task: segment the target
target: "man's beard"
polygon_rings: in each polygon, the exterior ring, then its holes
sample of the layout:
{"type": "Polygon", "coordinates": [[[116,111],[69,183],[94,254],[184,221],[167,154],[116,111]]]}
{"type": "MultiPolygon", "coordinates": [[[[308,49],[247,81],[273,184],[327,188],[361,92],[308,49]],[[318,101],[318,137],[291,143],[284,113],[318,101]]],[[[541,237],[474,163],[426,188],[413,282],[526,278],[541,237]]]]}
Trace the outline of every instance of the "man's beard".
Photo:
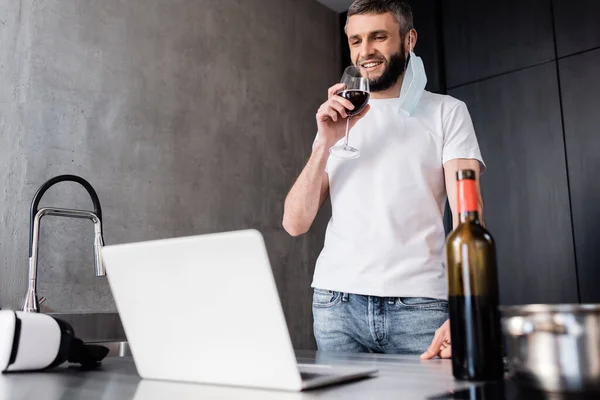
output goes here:
{"type": "Polygon", "coordinates": [[[370,92],[376,92],[383,91],[388,89],[395,85],[400,77],[404,72],[406,64],[406,57],[404,52],[399,52],[392,55],[382,74],[378,77],[373,79],[369,79],[370,92]]]}

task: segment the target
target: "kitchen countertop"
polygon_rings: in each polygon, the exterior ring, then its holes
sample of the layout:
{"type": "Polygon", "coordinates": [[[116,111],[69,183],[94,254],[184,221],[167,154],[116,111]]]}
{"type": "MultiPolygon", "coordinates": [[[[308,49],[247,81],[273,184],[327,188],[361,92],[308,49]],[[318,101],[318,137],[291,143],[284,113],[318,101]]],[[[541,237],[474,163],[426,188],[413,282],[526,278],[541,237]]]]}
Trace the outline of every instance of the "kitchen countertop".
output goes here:
{"type": "Polygon", "coordinates": [[[372,354],[319,353],[312,351],[296,351],[298,363],[334,364],[375,367],[380,370],[377,377],[299,393],[205,385],[146,380],[141,380],[136,371],[132,357],[111,357],[104,360],[101,367],[95,370],[84,371],[78,367],[64,365],[51,371],[40,373],[16,373],[0,375],[0,399],[91,399],[136,399],[217,399],[345,399],[450,399],[454,398],[471,399],[532,399],[531,394],[518,394],[508,381],[502,387],[453,380],[450,360],[436,360],[422,361],[416,356],[407,356],[372,354]]]}

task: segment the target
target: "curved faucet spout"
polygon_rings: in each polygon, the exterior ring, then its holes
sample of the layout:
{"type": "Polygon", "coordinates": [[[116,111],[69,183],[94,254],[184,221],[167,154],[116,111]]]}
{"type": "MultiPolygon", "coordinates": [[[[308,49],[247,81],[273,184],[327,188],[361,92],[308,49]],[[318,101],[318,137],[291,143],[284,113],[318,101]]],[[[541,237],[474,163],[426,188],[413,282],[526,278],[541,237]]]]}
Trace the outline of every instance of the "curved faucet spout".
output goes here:
{"type": "Polygon", "coordinates": [[[105,276],[105,272],[102,254],[102,247],[104,246],[102,222],[102,213],[98,197],[92,186],[83,178],[73,175],[62,175],[53,178],[44,183],[38,190],[33,198],[31,206],[29,248],[29,273],[28,288],[22,311],[31,312],[39,312],[40,306],[37,295],[37,270],[40,224],[41,218],[47,215],[62,217],[90,219],[94,224],[94,270],[96,276],[105,276]],[[55,184],[64,181],[70,181],[80,183],[87,191],[92,199],[94,206],[94,212],[89,211],[48,207],[38,209],[39,202],[46,191],[55,184]]]}

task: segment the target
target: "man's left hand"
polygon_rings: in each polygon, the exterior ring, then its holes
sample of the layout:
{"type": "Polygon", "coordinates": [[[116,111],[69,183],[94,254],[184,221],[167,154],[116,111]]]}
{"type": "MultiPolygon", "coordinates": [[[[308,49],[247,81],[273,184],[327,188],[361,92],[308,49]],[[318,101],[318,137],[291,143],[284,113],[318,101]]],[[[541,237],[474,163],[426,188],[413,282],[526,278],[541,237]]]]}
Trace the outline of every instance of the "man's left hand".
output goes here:
{"type": "Polygon", "coordinates": [[[420,358],[424,360],[431,359],[437,356],[441,358],[451,358],[452,353],[451,350],[450,320],[448,319],[441,327],[436,330],[435,335],[430,346],[420,357],[420,358]]]}

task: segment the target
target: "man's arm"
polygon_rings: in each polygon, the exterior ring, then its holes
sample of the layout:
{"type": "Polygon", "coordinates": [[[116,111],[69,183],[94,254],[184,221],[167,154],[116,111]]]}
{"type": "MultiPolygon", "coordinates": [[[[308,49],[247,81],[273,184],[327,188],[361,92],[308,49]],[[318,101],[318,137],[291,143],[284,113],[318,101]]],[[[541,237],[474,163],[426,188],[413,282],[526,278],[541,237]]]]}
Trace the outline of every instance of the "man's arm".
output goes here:
{"type": "MultiPolygon", "coordinates": [[[[329,191],[329,180],[325,169],[329,155],[329,149],[345,135],[347,125],[346,121],[347,115],[346,110],[351,110],[355,107],[349,100],[335,94],[344,88],[344,84],[336,84],[328,89],[328,100],[322,104],[316,114],[316,119],[318,130],[318,135],[313,145],[313,149],[310,159],[286,198],[284,206],[283,227],[291,236],[298,236],[307,232],[310,228],[329,191]]],[[[367,105],[363,110],[349,121],[349,130],[369,111],[371,106],[367,105]]]]}
{"type": "MultiPolygon", "coordinates": [[[[452,215],[453,229],[458,226],[459,220],[457,205],[457,195],[456,174],[459,169],[471,169],[475,171],[476,179],[476,188],[478,197],[480,222],[484,225],[483,204],[480,187],[480,177],[482,164],[478,161],[481,157],[475,134],[474,127],[466,106],[465,102],[458,102],[444,118],[444,140],[443,155],[446,190],[452,215]]],[[[443,358],[450,358],[452,353],[450,331],[450,320],[447,320],[436,332],[431,344],[425,353],[421,355],[421,359],[429,359],[439,355],[443,358]]]]}
{"type": "MultiPolygon", "coordinates": [[[[444,164],[444,170],[447,194],[452,213],[453,229],[457,228],[458,222],[456,174],[459,169],[471,169],[475,171],[476,177],[476,183],[478,198],[480,222],[484,225],[483,216],[483,204],[480,187],[480,162],[475,159],[452,159],[444,164]]],[[[450,322],[448,319],[436,332],[431,344],[427,350],[421,355],[421,359],[430,359],[437,356],[444,358],[450,358],[452,353],[450,331],[450,322]]]]}
{"type": "Polygon", "coordinates": [[[475,171],[476,177],[476,183],[479,207],[479,215],[480,221],[485,227],[484,218],[484,210],[480,187],[480,162],[475,159],[454,159],[444,163],[444,170],[446,187],[446,191],[452,215],[453,229],[457,228],[458,222],[457,198],[456,175],[457,171],[461,169],[471,169],[475,171]]]}
{"type": "Polygon", "coordinates": [[[317,139],[314,145],[312,154],[307,164],[299,176],[286,198],[284,207],[283,226],[288,233],[293,236],[298,236],[307,232],[312,224],[317,214],[328,194],[329,188],[329,180],[325,168],[329,154],[329,147],[324,140],[317,139]]]}

